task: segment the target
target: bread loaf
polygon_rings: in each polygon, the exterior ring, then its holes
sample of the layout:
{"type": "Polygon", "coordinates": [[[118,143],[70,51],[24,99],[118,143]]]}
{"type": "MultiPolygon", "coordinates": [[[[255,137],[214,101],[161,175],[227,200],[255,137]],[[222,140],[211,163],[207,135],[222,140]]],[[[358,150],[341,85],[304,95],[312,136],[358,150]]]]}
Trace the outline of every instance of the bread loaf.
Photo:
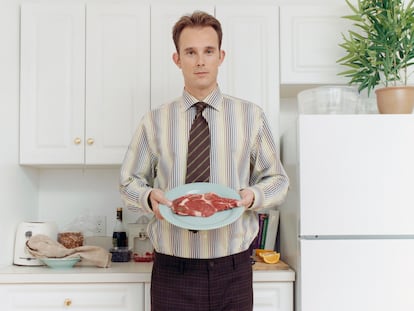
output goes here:
{"type": "Polygon", "coordinates": [[[83,245],[84,238],[82,233],[80,232],[62,232],[58,234],[58,242],[67,248],[72,249],[83,245]]]}

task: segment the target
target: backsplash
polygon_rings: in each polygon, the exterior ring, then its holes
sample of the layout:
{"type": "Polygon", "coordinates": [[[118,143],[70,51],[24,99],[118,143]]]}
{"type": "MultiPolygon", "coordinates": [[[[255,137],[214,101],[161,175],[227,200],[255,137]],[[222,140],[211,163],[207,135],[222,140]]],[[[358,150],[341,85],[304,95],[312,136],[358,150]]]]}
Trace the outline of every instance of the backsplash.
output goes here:
{"type": "Polygon", "coordinates": [[[118,183],[119,169],[112,168],[104,169],[93,169],[89,168],[79,169],[39,169],[38,198],[38,221],[55,221],[59,230],[66,230],[70,224],[81,217],[85,218],[95,216],[106,216],[106,235],[110,235],[115,222],[116,208],[122,206],[121,200],[118,190],[118,183]]]}

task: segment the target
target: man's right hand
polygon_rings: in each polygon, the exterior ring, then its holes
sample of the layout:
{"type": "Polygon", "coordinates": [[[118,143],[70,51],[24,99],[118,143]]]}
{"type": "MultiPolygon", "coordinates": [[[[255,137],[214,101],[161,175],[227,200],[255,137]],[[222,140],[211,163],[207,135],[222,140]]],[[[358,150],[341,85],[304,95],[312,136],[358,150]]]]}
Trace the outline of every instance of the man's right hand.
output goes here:
{"type": "Polygon", "coordinates": [[[151,207],[156,217],[156,218],[161,220],[164,219],[160,212],[159,208],[159,204],[165,205],[169,207],[173,206],[172,205],[172,202],[168,200],[165,196],[164,192],[159,189],[153,189],[150,193],[149,198],[151,205],[151,207]]]}

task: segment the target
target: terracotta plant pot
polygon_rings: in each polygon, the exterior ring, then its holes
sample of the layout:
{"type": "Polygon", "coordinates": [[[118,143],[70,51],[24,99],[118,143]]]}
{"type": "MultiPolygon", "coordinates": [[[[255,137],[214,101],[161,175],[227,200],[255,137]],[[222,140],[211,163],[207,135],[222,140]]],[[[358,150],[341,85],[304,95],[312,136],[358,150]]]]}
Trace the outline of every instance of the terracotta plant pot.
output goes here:
{"type": "Polygon", "coordinates": [[[411,114],[413,110],[414,104],[414,86],[398,86],[394,87],[387,87],[378,89],[375,91],[377,99],[377,103],[378,109],[381,114],[411,114]]]}

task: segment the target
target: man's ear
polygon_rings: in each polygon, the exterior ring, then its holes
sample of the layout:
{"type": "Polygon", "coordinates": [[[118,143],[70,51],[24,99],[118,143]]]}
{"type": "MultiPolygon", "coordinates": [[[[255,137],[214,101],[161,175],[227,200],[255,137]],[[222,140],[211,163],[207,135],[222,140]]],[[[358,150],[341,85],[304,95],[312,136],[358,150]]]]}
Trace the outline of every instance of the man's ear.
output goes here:
{"type": "Polygon", "coordinates": [[[220,50],[220,66],[224,60],[226,54],[224,50],[220,50]]]}
{"type": "Polygon", "coordinates": [[[181,69],[180,57],[178,53],[176,52],[174,52],[172,56],[173,61],[177,66],[178,67],[181,69]]]}

